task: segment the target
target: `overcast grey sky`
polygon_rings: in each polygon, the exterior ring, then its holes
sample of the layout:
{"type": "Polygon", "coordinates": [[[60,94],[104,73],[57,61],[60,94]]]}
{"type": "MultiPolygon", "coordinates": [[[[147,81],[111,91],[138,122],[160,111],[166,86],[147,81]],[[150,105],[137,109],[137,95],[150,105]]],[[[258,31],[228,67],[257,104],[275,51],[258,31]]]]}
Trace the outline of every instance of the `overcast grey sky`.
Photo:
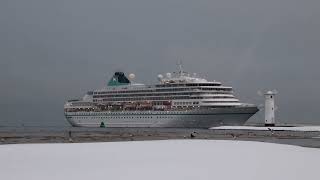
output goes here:
{"type": "MultiPolygon", "coordinates": [[[[136,82],[156,83],[156,74],[175,70],[177,59],[182,58],[186,70],[201,74],[210,80],[217,80],[234,87],[235,92],[242,101],[263,104],[263,99],[257,95],[257,90],[276,89],[280,92],[276,100],[279,107],[277,117],[280,122],[304,123],[320,123],[318,116],[320,84],[319,60],[320,50],[320,0],[165,0],[26,0],[1,0],[0,5],[0,125],[24,124],[29,125],[67,125],[63,117],[63,104],[67,99],[81,96],[88,90],[103,87],[114,71],[119,70],[136,73],[136,82]]],[[[251,122],[258,122],[263,120],[260,112],[251,122]]]]}

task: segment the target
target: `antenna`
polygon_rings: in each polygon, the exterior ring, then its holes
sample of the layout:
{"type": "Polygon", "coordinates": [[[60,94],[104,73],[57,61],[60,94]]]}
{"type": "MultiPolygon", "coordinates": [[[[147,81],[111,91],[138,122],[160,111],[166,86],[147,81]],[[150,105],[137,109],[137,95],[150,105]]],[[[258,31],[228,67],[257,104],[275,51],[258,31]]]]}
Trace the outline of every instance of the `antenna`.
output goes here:
{"type": "Polygon", "coordinates": [[[183,72],[182,60],[180,59],[177,63],[177,65],[179,69],[179,74],[182,75],[184,71],[183,72]]]}

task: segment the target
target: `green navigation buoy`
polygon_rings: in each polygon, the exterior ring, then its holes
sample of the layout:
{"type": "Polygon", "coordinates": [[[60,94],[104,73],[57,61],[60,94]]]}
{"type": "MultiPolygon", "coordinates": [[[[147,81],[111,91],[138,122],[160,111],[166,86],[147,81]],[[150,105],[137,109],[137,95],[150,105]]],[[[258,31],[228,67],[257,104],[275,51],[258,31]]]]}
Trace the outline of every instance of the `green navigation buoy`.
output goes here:
{"type": "Polygon", "coordinates": [[[105,126],[104,122],[101,122],[100,127],[101,128],[105,128],[105,126]]]}

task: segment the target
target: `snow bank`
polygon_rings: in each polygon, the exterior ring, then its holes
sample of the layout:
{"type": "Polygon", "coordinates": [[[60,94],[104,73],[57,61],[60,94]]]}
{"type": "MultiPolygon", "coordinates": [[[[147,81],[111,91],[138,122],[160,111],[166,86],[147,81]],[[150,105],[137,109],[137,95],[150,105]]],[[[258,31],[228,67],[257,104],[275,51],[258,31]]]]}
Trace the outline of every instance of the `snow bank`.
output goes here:
{"type": "Polygon", "coordinates": [[[320,131],[320,126],[304,126],[286,127],[264,127],[246,126],[221,126],[217,127],[213,127],[209,129],[232,130],[238,130],[271,130],[269,129],[275,130],[279,130],[296,131],[320,131]]]}
{"type": "Polygon", "coordinates": [[[216,179],[249,180],[269,180],[320,179],[320,174],[318,169],[320,160],[320,150],[294,146],[255,142],[233,141],[193,140],[170,140],[166,141],[115,142],[101,143],[63,144],[34,144],[0,145],[0,178],[4,180],[102,180],[172,180],[210,180],[216,179]]]}

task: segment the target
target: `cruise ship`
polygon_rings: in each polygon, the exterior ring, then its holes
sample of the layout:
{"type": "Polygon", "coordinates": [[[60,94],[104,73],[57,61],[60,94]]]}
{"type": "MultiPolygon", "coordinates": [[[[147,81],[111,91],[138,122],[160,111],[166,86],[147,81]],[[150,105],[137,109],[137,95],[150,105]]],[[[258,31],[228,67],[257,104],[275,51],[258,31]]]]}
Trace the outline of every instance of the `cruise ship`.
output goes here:
{"type": "Polygon", "coordinates": [[[123,72],[115,72],[105,88],[88,91],[84,97],[80,99],[72,100],[67,101],[64,106],[64,111],[66,119],[72,126],[81,127],[150,127],[199,128],[208,128],[216,126],[233,125],[242,125],[253,115],[258,111],[257,105],[242,103],[234,96],[232,87],[222,85],[222,82],[210,81],[200,77],[196,74],[191,74],[184,72],[181,65],[179,65],[178,71],[173,73],[159,74],[157,78],[159,83],[151,85],[140,84],[132,82],[136,75],[131,74],[127,77],[123,72]]]}

